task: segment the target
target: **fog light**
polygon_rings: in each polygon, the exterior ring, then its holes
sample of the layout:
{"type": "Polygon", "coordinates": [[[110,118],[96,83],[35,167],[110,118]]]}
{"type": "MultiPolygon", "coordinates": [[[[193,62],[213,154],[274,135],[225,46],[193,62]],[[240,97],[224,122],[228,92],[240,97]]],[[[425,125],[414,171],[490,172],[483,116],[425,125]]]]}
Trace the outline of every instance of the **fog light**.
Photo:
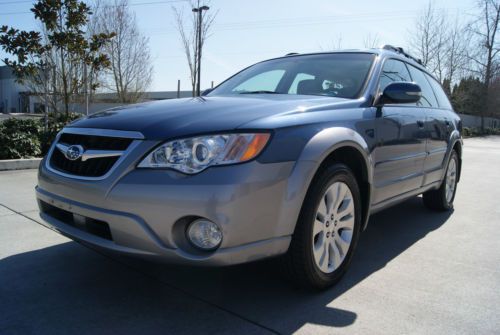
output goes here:
{"type": "Polygon", "coordinates": [[[187,233],[187,237],[192,244],[197,247],[204,250],[212,250],[218,247],[222,240],[222,233],[219,227],[214,223],[205,219],[199,219],[194,221],[188,226],[187,233]]]}

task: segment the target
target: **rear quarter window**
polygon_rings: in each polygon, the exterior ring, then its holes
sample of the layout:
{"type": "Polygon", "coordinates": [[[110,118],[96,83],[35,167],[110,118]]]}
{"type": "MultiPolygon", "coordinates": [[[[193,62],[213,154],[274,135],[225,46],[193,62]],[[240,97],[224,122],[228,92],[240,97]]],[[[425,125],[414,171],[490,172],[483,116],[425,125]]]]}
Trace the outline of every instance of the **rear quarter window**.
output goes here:
{"type": "Polygon", "coordinates": [[[419,85],[422,91],[422,96],[420,100],[417,104],[417,106],[430,107],[438,107],[438,103],[436,97],[432,88],[430,84],[426,78],[424,72],[416,68],[411,65],[408,65],[412,79],[415,82],[419,85]]]}
{"type": "Polygon", "coordinates": [[[441,85],[433,78],[427,74],[425,74],[425,75],[433,90],[437,99],[440,108],[443,108],[451,110],[452,106],[448,98],[441,85]]]}

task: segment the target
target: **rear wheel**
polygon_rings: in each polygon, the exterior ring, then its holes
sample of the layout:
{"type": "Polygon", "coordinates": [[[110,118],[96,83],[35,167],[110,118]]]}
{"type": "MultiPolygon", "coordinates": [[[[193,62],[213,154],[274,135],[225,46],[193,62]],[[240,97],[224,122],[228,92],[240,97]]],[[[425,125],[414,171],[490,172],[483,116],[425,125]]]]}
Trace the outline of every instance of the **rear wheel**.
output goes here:
{"type": "Polygon", "coordinates": [[[445,177],[439,189],[435,190],[428,191],[423,194],[423,201],[425,206],[433,210],[444,211],[449,210],[453,208],[453,202],[455,197],[457,184],[458,170],[458,156],[456,151],[452,151],[448,164],[445,177]]]}
{"type": "Polygon", "coordinates": [[[346,271],[351,259],[358,239],[361,222],[361,207],[359,189],[355,177],[349,168],[342,164],[334,164],[320,172],[313,182],[304,202],[289,250],[284,260],[286,272],[289,278],[302,286],[319,289],[324,289],[336,283],[346,271]]]}

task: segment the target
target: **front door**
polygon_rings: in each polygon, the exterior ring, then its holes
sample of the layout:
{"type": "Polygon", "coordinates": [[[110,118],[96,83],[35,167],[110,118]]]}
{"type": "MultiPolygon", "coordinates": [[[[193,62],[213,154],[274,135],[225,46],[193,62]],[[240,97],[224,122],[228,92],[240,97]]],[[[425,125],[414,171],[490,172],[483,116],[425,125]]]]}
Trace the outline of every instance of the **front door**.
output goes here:
{"type": "MultiPolygon", "coordinates": [[[[425,129],[426,109],[414,104],[388,104],[377,110],[376,129],[377,144],[373,152],[374,162],[374,184],[373,205],[422,187],[423,179],[423,167],[426,156],[426,133],[425,129]]],[[[380,76],[379,93],[391,82],[398,81],[412,81],[406,64],[398,60],[390,59],[385,62],[380,76]]]]}

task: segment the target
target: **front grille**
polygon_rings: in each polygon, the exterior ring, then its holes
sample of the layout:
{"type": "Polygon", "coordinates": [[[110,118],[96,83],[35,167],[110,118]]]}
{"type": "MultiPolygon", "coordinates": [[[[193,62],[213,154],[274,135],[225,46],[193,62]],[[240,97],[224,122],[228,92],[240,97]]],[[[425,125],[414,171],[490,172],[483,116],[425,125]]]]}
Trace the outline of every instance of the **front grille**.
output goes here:
{"type": "Polygon", "coordinates": [[[132,141],[133,140],[129,138],[111,137],[102,136],[86,135],[67,133],[62,133],[59,139],[59,143],[63,143],[69,145],[74,145],[72,144],[80,145],[87,149],[100,150],[126,150],[132,141]]]}
{"type": "MultiPolygon", "coordinates": [[[[83,161],[79,159],[73,161],[66,158],[64,154],[55,147],[49,161],[52,168],[61,172],[73,175],[87,177],[100,177],[106,174],[113,166],[120,157],[119,156],[111,157],[94,158],[83,161]]],[[[129,138],[112,137],[64,133],[60,137],[58,143],[66,145],[80,145],[86,150],[102,150],[123,151],[127,149],[133,140],[129,138]]]]}
{"type": "Polygon", "coordinates": [[[63,223],[96,236],[112,241],[112,237],[110,229],[108,224],[104,221],[98,220],[83,216],[78,215],[51,205],[43,201],[39,200],[42,213],[43,213],[56,219],[63,223]]]}

